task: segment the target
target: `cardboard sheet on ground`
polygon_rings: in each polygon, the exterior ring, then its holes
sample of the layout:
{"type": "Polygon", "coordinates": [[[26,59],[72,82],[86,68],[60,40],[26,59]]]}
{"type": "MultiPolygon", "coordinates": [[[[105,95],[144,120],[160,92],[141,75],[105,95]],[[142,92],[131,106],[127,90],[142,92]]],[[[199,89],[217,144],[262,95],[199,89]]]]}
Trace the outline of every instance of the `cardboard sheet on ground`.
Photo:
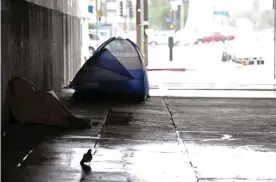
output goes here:
{"type": "Polygon", "coordinates": [[[21,77],[15,77],[10,81],[9,90],[9,106],[11,113],[16,120],[17,121],[22,124],[42,124],[50,126],[54,126],[74,128],[87,128],[91,127],[91,120],[83,118],[78,118],[64,105],[60,102],[54,91],[42,91],[38,88],[23,78],[21,77]]]}

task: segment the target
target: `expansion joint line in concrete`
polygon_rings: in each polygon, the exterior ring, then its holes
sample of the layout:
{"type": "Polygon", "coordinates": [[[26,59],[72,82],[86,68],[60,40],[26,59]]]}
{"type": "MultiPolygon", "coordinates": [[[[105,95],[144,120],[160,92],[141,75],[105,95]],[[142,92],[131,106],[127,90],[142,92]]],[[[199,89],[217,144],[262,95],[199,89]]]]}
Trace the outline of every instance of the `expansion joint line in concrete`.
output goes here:
{"type": "Polygon", "coordinates": [[[107,121],[107,117],[111,109],[109,108],[106,113],[104,118],[104,122],[98,134],[98,136],[93,148],[95,149],[101,137],[101,134],[104,127],[107,121]]]}
{"type": "Polygon", "coordinates": [[[177,140],[180,141],[180,142],[183,146],[188,158],[190,167],[192,168],[195,176],[197,179],[198,182],[199,180],[199,179],[196,175],[196,171],[194,169],[195,169],[190,158],[190,156],[187,148],[185,144],[182,139],[181,139],[177,130],[176,124],[175,124],[172,111],[171,111],[169,106],[168,103],[167,104],[165,97],[163,100],[170,115],[170,117],[172,124],[174,127],[175,131],[177,135],[177,140]]]}

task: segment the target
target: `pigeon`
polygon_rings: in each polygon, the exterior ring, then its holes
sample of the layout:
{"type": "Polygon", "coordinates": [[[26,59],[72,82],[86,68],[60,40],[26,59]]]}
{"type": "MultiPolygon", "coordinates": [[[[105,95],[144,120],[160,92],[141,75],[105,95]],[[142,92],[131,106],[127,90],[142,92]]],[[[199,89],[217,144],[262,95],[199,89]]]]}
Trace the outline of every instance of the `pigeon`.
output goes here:
{"type": "Polygon", "coordinates": [[[91,167],[85,164],[81,164],[82,170],[82,172],[80,182],[85,181],[87,177],[87,175],[88,177],[91,172],[91,167]]]}
{"type": "Polygon", "coordinates": [[[93,158],[92,151],[90,148],[87,153],[84,154],[82,160],[81,159],[80,164],[88,163],[91,162],[92,158],[93,158]]]}

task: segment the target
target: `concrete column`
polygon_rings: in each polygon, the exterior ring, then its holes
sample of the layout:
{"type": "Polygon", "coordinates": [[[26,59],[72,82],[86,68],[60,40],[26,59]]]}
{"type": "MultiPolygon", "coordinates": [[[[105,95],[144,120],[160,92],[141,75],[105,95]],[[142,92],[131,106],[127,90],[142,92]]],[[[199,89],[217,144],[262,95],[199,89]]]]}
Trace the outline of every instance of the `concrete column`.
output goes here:
{"type": "MultiPolygon", "coordinates": [[[[82,12],[87,12],[87,5],[81,4],[84,0],[60,0],[56,1],[36,0],[24,0],[20,1],[2,0],[1,5],[1,20],[7,22],[1,28],[2,45],[1,52],[2,89],[2,93],[1,104],[5,102],[7,97],[6,93],[8,88],[8,82],[12,77],[21,76],[25,78],[41,89],[52,88],[57,91],[63,86],[68,83],[80,68],[81,64],[81,47],[80,20],[82,16],[82,12]]],[[[7,118],[1,121],[8,122],[7,118]]]]}

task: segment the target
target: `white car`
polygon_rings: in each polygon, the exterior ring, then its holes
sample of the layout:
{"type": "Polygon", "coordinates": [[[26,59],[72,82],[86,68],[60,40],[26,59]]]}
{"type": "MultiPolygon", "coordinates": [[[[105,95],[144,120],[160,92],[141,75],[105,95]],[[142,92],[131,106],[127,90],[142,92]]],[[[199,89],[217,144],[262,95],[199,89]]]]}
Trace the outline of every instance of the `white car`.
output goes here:
{"type": "Polygon", "coordinates": [[[148,36],[148,42],[151,47],[154,47],[158,45],[168,45],[168,40],[169,36],[175,36],[170,32],[158,32],[154,33],[150,33],[148,36]]]}
{"type": "Polygon", "coordinates": [[[193,45],[195,44],[197,40],[197,36],[195,35],[179,35],[181,34],[174,36],[174,40],[175,46],[179,46],[183,45],[184,46],[193,45]]]}
{"type": "Polygon", "coordinates": [[[250,64],[264,64],[264,50],[263,48],[258,41],[252,38],[251,40],[236,40],[230,43],[229,44],[225,49],[222,56],[222,60],[223,62],[231,60],[236,63],[239,63],[247,65],[250,64]]]}
{"type": "Polygon", "coordinates": [[[91,33],[89,35],[89,42],[88,40],[89,50],[90,56],[92,56],[96,50],[96,49],[105,41],[101,39],[97,34],[91,33]]]}

